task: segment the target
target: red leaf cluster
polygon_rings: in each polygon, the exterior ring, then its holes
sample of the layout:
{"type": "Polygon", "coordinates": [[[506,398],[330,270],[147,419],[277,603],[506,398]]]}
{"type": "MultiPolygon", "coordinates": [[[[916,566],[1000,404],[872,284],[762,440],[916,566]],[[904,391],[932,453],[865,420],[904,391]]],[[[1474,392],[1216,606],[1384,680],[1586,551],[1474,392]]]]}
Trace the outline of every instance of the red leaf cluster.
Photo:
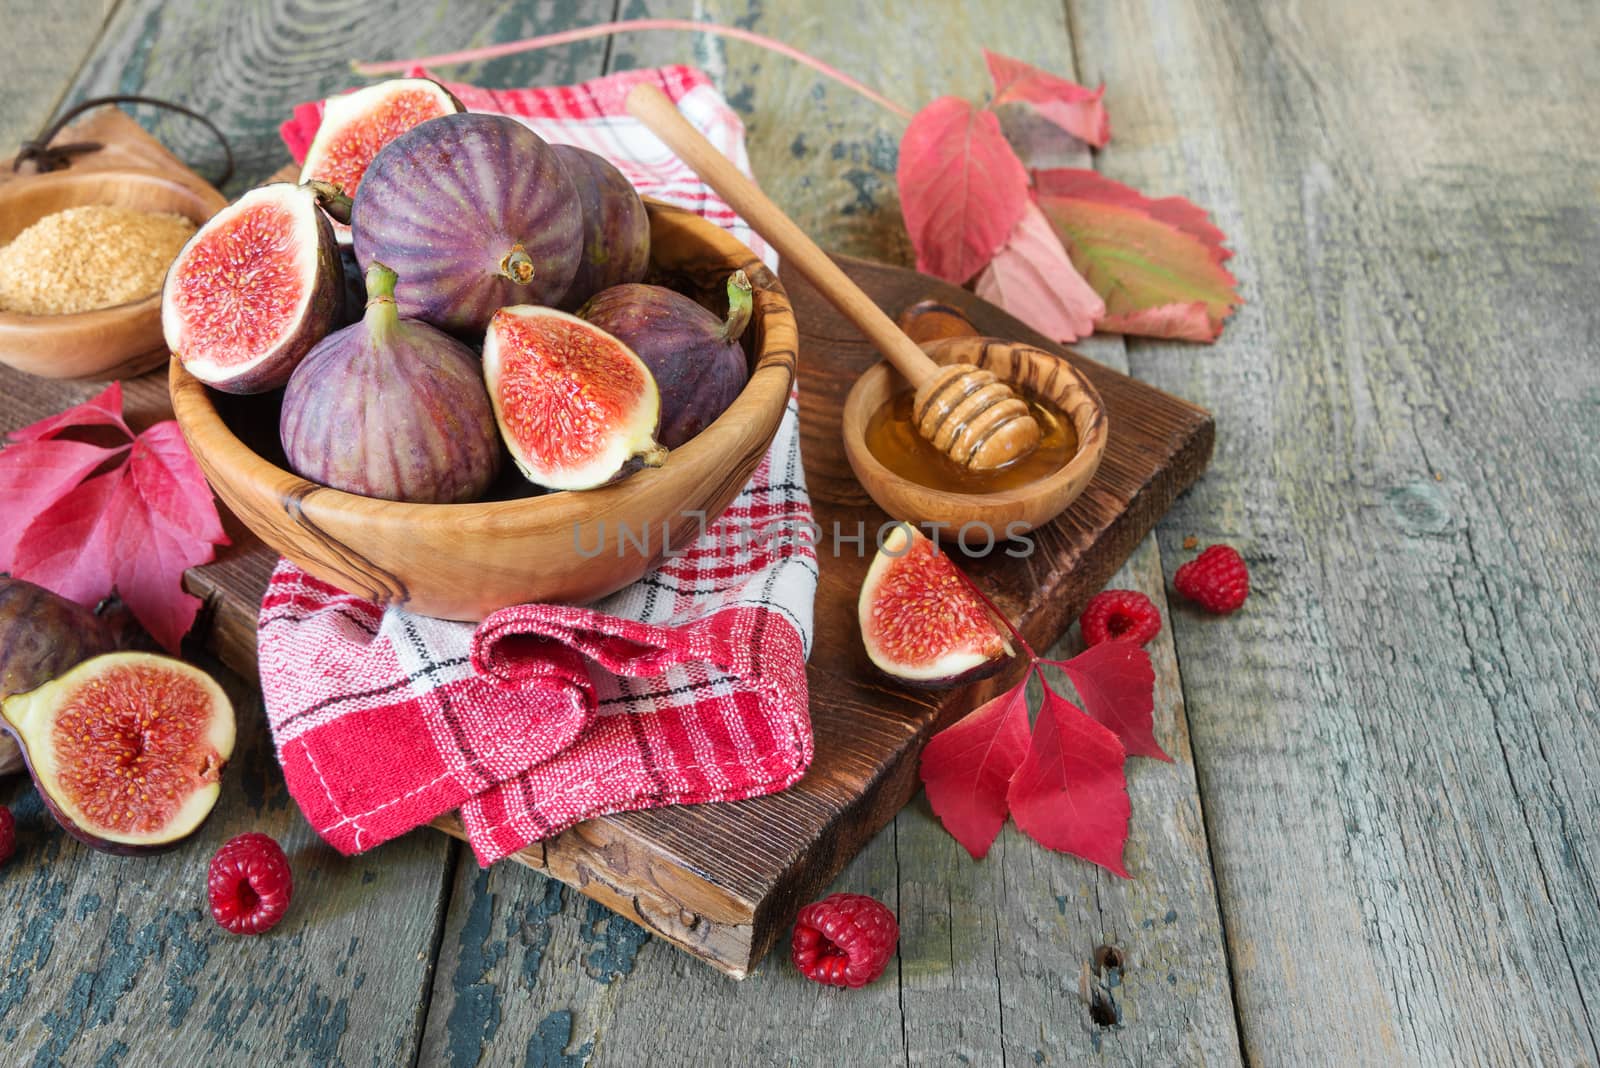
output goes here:
{"type": "Polygon", "coordinates": [[[1132,811],[1123,768],[1128,754],[1171,760],[1154,739],[1152,722],[1154,674],[1147,652],[1133,643],[1108,641],[1066,661],[1040,661],[1031,653],[1031,669],[1011,688],[930,739],[921,756],[920,774],[931,806],[945,827],[977,860],[985,856],[1009,814],[1022,830],[1045,847],[1079,856],[1127,878],[1122,858],[1132,811]],[[1052,689],[1040,668],[1045,662],[1062,669],[1077,689],[1085,708],[1077,708],[1052,689]],[[1030,733],[1026,686],[1037,672],[1045,696],[1037,720],[1030,733]]]}
{"type": "Polygon", "coordinates": [[[962,285],[976,276],[976,290],[1053,339],[1069,342],[1099,330],[1208,342],[1219,337],[1224,321],[1241,302],[1233,275],[1222,265],[1231,254],[1203,211],[1180,197],[1153,199],[1077,166],[1087,146],[1104,147],[1111,136],[1103,86],[1093,91],[1012,58],[984,51],[996,91],[985,109],[953,97],[941,97],[913,117],[902,141],[897,177],[902,209],[920,270],[962,285]]]}
{"type": "Polygon", "coordinates": [[[201,603],[182,589],[183,571],[213,559],[213,546],[227,543],[209,488],[173,420],[157,423],[135,436],[122,417],[121,383],[114,383],[94,399],[11,433],[0,455],[0,497],[8,502],[0,528],[0,570],[35,583],[89,606],[116,592],[148,631],[167,649],[176,652],[201,603]],[[114,444],[102,445],[79,439],[89,428],[103,428],[96,437],[114,439],[114,444]]]}

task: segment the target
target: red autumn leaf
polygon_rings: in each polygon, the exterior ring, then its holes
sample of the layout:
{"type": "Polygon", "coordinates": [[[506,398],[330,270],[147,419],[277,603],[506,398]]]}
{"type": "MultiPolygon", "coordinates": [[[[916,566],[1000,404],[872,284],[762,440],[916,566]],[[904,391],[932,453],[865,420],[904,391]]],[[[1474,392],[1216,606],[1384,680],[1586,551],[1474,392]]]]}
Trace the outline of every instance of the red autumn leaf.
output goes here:
{"type": "Polygon", "coordinates": [[[1126,878],[1128,874],[1122,861],[1132,811],[1123,770],[1125,754],[1122,744],[1112,732],[1044,686],[1044,703],[1036,722],[1028,752],[1011,781],[1007,796],[1010,812],[1020,829],[1045,847],[1079,856],[1126,878]]]}
{"type": "Polygon", "coordinates": [[[39,514],[70,492],[94,470],[128,447],[112,448],[71,440],[31,440],[10,445],[0,451],[0,501],[4,501],[8,519],[0,528],[0,572],[13,571],[15,551],[25,529],[22,519],[39,514]]]}
{"type": "Polygon", "coordinates": [[[1105,314],[1105,303],[1079,274],[1045,216],[1035,204],[1029,203],[1023,216],[1004,245],[978,276],[975,289],[978,296],[996,303],[1039,332],[1056,341],[1070,342],[1092,334],[1095,321],[1105,314]]]}
{"type": "Polygon", "coordinates": [[[115,381],[94,398],[10,433],[6,437],[13,442],[28,442],[51,438],[65,430],[77,427],[104,425],[119,428],[132,437],[132,432],[127,426],[122,416],[123,399],[120,381],[115,381]]]}
{"type": "Polygon", "coordinates": [[[985,49],[984,56],[995,85],[995,94],[992,104],[1009,138],[1019,134],[1014,142],[1020,151],[1027,145],[1055,151],[1072,151],[1073,145],[1053,145],[1050,132],[1056,129],[1097,148],[1103,148],[1110,139],[1109,116],[1103,104],[1104,85],[1092,90],[1023,62],[985,49]]]}
{"type": "Polygon", "coordinates": [[[1224,321],[1242,301],[1236,290],[1237,281],[1223,264],[1233,254],[1221,244],[1224,237],[1199,208],[1179,197],[1150,200],[1131,188],[1084,169],[1061,168],[1034,172],[1034,196],[1057,232],[1081,275],[1104,299],[1107,310],[1097,327],[1107,331],[1210,342],[1219,337],[1224,321]]]}
{"type": "Polygon", "coordinates": [[[1113,732],[1129,754],[1150,757],[1170,762],[1172,758],[1160,747],[1153,734],[1154,673],[1149,654],[1136,643],[1106,640],[1067,661],[1045,661],[1062,669],[1076,688],[1086,714],[1113,732]]]}
{"type": "Polygon", "coordinates": [[[91,605],[116,591],[148,631],[167,648],[176,652],[201,603],[182,590],[182,571],[213,559],[213,544],[226,542],[210,491],[173,421],[155,424],[124,447],[107,449],[53,436],[81,426],[122,426],[120,389],[114,386],[93,401],[19,431],[0,455],[0,490],[13,478],[26,485],[18,507],[8,507],[0,527],[0,548],[11,546],[8,564],[13,575],[37,583],[80,603],[91,605]],[[120,453],[127,453],[123,463],[84,481],[84,476],[120,453]]]}
{"type": "Polygon", "coordinates": [[[924,748],[919,771],[931,805],[948,832],[976,859],[983,859],[1007,817],[1007,787],[1029,746],[1029,728],[1025,677],[1014,687],[982,705],[950,727],[936,734],[924,748]]]}
{"type": "Polygon", "coordinates": [[[1002,133],[995,115],[956,97],[941,97],[914,115],[901,142],[896,178],[906,227],[917,253],[917,269],[957,284],[963,284],[993,258],[1023,214],[1027,201],[1028,175],[1002,133]]]}

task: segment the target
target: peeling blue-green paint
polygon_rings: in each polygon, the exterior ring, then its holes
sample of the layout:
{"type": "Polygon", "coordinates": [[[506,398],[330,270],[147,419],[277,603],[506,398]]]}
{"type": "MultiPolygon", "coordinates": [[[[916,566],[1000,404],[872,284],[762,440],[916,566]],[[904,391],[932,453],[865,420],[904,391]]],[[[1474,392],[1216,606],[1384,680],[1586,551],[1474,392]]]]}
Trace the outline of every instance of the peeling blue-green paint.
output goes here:
{"type": "Polygon", "coordinates": [[[166,932],[166,949],[170,950],[170,959],[165,979],[169,1023],[175,1029],[183,1024],[198,994],[198,988],[193,981],[204,968],[209,958],[210,945],[196,930],[206,919],[200,909],[167,913],[166,932]]]}
{"type": "Polygon", "coordinates": [[[542,894],[525,905],[520,914],[512,914],[506,921],[506,934],[508,939],[514,936],[520,939],[524,947],[520,973],[522,984],[529,989],[536,984],[540,968],[553,934],[552,920],[561,912],[566,899],[563,885],[555,879],[543,879],[544,889],[542,894]]]}
{"type": "Polygon", "coordinates": [[[607,909],[596,901],[590,900],[587,904],[587,914],[579,933],[581,940],[593,948],[584,956],[583,963],[586,973],[601,984],[608,984],[632,972],[639,950],[649,941],[649,934],[641,927],[607,909]]]}
{"type": "Polygon", "coordinates": [[[105,1050],[95,1063],[95,1068],[118,1068],[121,1058],[128,1052],[130,1047],[119,1039],[113,1039],[105,1050]]]}
{"type": "Polygon", "coordinates": [[[478,1063],[484,1047],[494,1038],[501,1021],[501,998],[497,987],[489,977],[492,970],[506,956],[507,942],[490,940],[494,900],[489,891],[489,871],[480,869],[474,877],[469,908],[459,938],[459,961],[450,981],[454,999],[446,1024],[450,1062],[454,1068],[470,1068],[478,1063]]]}
{"type": "Polygon", "coordinates": [[[305,1008],[286,1034],[289,1050],[304,1049],[307,1054],[307,1062],[321,1068],[344,1063],[339,1056],[339,1044],[348,1027],[348,998],[340,998],[337,1002],[322,994],[318,985],[313,983],[306,1001],[305,1008]]]}
{"type": "Polygon", "coordinates": [[[581,1068],[586,1065],[593,1051],[593,1040],[588,1040],[573,1053],[567,1053],[567,1047],[571,1043],[575,1015],[569,1010],[560,1010],[547,1015],[528,1040],[525,1059],[525,1068],[581,1068]]]}

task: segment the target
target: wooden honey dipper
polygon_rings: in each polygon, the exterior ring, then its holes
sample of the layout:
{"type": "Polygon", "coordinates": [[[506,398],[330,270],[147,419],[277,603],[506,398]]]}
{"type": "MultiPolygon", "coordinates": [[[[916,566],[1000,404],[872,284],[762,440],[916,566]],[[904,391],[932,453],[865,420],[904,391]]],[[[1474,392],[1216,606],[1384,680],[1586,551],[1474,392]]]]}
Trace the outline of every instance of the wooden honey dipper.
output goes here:
{"type": "Polygon", "coordinates": [[[812,240],[679,113],[675,104],[657,87],[643,83],[629,92],[625,107],[658,136],[874,344],[915,389],[913,412],[918,432],[957,464],[976,470],[996,469],[1034,451],[1042,434],[1026,403],[992,373],[967,363],[940,365],[928,357],[812,240]]]}

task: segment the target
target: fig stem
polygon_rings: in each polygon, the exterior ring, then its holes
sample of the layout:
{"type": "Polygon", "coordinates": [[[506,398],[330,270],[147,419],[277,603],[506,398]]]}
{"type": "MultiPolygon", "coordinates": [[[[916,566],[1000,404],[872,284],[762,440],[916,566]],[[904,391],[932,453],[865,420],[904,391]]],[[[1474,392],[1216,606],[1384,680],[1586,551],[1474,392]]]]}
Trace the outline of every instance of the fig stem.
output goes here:
{"type": "Polygon", "coordinates": [[[352,198],[346,194],[340,185],[319,179],[311,179],[303,184],[316,194],[318,204],[329,217],[342,224],[349,225],[351,218],[352,198]]]}
{"type": "Polygon", "coordinates": [[[399,320],[398,311],[394,295],[398,275],[387,266],[375,260],[368,267],[365,277],[365,284],[368,298],[363,321],[371,334],[387,333],[399,320]]]}
{"type": "Polygon", "coordinates": [[[753,288],[745,272],[741,269],[730,275],[727,285],[729,308],[728,317],[719,335],[722,342],[735,342],[741,337],[749,323],[753,310],[753,288]]]}
{"type": "Polygon", "coordinates": [[[535,264],[520,242],[514,245],[501,262],[501,273],[514,282],[524,285],[531,283],[535,276],[535,264]]]}

